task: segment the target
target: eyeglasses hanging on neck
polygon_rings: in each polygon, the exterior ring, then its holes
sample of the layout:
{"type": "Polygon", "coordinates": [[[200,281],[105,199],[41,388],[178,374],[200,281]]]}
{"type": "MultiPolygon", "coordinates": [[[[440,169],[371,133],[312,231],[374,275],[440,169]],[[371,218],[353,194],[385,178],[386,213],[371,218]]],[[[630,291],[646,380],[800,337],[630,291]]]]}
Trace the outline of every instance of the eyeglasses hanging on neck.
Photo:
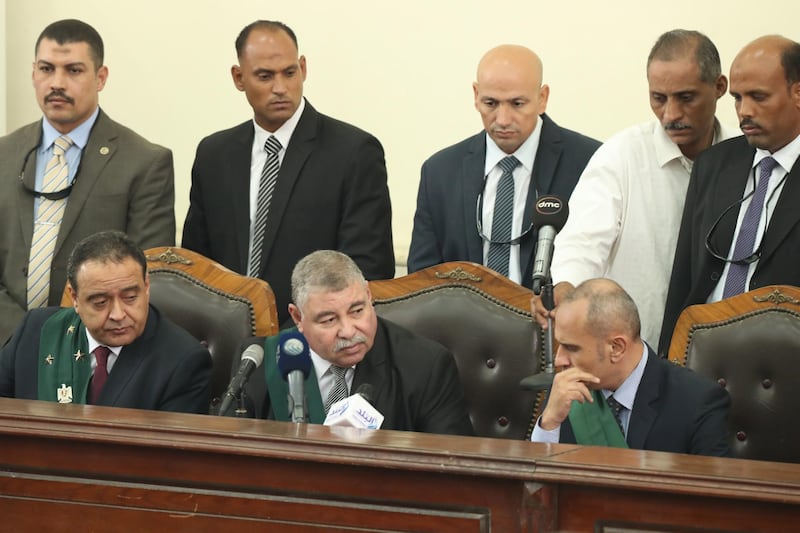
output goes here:
{"type": "MultiPolygon", "coordinates": [[[[705,248],[707,252],[717,259],[725,262],[740,265],[749,265],[760,259],[762,252],[763,241],[768,227],[768,221],[766,217],[756,249],[750,254],[744,257],[738,258],[728,258],[727,255],[722,255],[719,250],[713,243],[713,238],[722,219],[730,212],[734,212],[738,216],[740,206],[754,195],[756,187],[755,178],[753,174],[753,190],[743,197],[727,207],[717,218],[708,231],[705,241],[705,248]]],[[[764,205],[764,213],[767,213],[768,207],[777,191],[780,190],[788,175],[788,172],[781,179],[769,195],[764,205]]],[[[730,246],[734,247],[734,241],[732,237],[730,246]]]]}
{"type": "MultiPolygon", "coordinates": [[[[532,221],[528,223],[527,229],[521,232],[517,237],[513,237],[508,240],[494,240],[483,232],[482,216],[483,208],[482,210],[484,196],[488,179],[486,175],[483,180],[483,185],[477,199],[476,208],[476,225],[477,231],[481,239],[491,244],[512,245],[516,245],[520,243],[522,239],[533,233],[533,225],[532,221]]],[[[536,193],[536,198],[538,198],[538,190],[536,193]]],[[[532,182],[530,186],[534,186],[532,182]]]]}
{"type": "MultiPolygon", "coordinates": [[[[28,163],[30,156],[39,149],[39,144],[27,152],[23,160],[18,178],[20,183],[25,191],[37,198],[43,198],[52,201],[60,200],[68,197],[78,177],[80,169],[80,162],[74,176],[68,185],[64,188],[57,191],[46,192],[42,191],[38,191],[25,183],[25,169],[28,163]]],[[[82,156],[83,148],[80,147],[81,155],[78,161],[82,161],[82,156]]]]}

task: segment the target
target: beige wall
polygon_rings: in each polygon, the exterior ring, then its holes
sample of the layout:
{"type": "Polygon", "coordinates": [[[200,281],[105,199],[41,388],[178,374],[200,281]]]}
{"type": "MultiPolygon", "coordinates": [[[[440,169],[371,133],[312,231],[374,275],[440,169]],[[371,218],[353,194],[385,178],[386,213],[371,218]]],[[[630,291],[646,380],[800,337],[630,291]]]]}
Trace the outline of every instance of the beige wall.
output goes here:
{"type": "MultiPolygon", "coordinates": [[[[679,26],[707,33],[719,47],[726,72],[737,49],[758,35],[777,32],[799,41],[800,4],[796,0],[732,1],[674,0],[667,2],[636,0],[545,2],[530,0],[479,1],[465,0],[343,1],[296,0],[279,7],[262,0],[196,1],[143,0],[127,3],[93,0],[60,1],[50,0],[0,0],[0,25],[5,17],[5,69],[0,57],[0,86],[5,86],[5,101],[0,103],[0,127],[10,131],[41,116],[31,90],[30,77],[34,40],[47,22],[75,16],[94,25],[104,38],[110,75],[100,103],[111,116],[175,152],[178,231],[188,207],[191,166],[196,145],[203,136],[238,123],[252,116],[243,95],[233,88],[228,69],[235,61],[233,42],[241,27],[259,17],[282,20],[295,29],[310,70],[304,93],[318,110],[373,132],[385,145],[394,213],[395,242],[398,259],[404,260],[409,244],[420,165],[430,154],[479,130],[480,120],[472,105],[471,85],[477,61],[485,50],[501,42],[523,43],[539,52],[545,62],[545,81],[552,87],[548,114],[562,125],[602,139],[625,126],[650,118],[644,64],[650,46],[659,33],[679,26]]],[[[719,117],[735,126],[732,99],[727,95],[721,101],[719,117]]]]}

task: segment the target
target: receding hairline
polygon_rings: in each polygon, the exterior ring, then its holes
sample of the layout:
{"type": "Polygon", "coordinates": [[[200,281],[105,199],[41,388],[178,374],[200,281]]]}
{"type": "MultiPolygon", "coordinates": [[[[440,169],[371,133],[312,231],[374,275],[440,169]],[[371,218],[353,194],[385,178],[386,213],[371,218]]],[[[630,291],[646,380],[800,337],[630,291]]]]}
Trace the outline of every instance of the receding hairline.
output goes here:
{"type": "Polygon", "coordinates": [[[526,47],[520,45],[504,44],[491,49],[484,54],[477,65],[476,78],[479,82],[481,78],[489,69],[506,68],[512,68],[518,71],[529,72],[533,73],[537,77],[540,86],[543,79],[543,65],[539,56],[532,50],[526,47]]]}

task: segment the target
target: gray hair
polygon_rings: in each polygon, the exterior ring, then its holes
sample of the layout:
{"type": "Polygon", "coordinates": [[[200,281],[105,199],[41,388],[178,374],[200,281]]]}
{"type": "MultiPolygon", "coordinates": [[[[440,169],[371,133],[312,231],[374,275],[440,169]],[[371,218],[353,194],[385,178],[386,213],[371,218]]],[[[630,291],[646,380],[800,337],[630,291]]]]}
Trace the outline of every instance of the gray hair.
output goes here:
{"type": "Polygon", "coordinates": [[[360,269],[350,257],[340,252],[332,250],[319,250],[308,255],[299,261],[294,268],[291,277],[292,299],[295,305],[302,310],[312,292],[337,292],[345,289],[355,283],[366,285],[366,281],[360,269]]]}
{"type": "Polygon", "coordinates": [[[647,60],[647,68],[653,60],[670,61],[681,59],[693,53],[695,61],[699,68],[701,81],[710,84],[715,84],[721,75],[721,65],[719,53],[713,42],[705,35],[697,31],[691,30],[675,29],[661,35],[652,48],[647,60]]]}

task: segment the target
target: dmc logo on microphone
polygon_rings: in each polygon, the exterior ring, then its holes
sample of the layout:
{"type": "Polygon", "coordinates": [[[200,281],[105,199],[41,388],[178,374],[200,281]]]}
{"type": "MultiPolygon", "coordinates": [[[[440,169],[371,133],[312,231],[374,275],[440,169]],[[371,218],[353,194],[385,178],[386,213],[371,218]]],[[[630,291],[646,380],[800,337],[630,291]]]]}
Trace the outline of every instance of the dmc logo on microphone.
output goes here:
{"type": "Polygon", "coordinates": [[[283,346],[285,354],[289,355],[294,356],[300,355],[303,351],[303,342],[295,338],[291,338],[286,340],[283,346]]]}
{"type": "Polygon", "coordinates": [[[536,203],[536,210],[540,213],[544,215],[549,215],[557,213],[562,209],[563,205],[562,200],[556,197],[550,196],[546,196],[540,198],[536,203]]]}

